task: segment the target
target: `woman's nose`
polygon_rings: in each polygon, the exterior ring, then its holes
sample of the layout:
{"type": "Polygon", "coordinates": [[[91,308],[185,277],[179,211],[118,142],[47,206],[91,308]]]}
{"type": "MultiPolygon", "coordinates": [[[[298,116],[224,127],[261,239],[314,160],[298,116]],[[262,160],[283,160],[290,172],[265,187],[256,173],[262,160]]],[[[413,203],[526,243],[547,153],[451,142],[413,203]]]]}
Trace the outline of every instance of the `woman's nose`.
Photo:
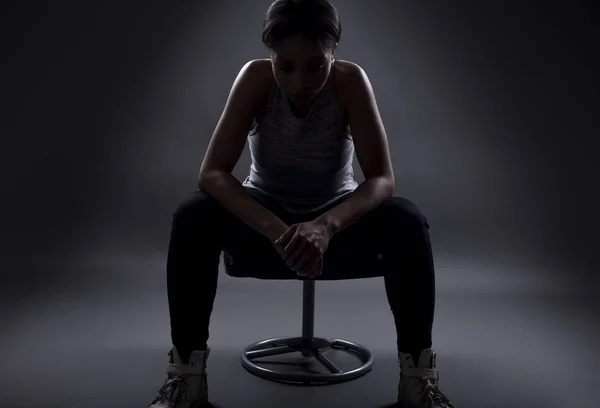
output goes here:
{"type": "Polygon", "coordinates": [[[296,92],[298,93],[303,92],[310,88],[308,79],[305,74],[299,73],[293,77],[292,84],[292,89],[296,92]]]}

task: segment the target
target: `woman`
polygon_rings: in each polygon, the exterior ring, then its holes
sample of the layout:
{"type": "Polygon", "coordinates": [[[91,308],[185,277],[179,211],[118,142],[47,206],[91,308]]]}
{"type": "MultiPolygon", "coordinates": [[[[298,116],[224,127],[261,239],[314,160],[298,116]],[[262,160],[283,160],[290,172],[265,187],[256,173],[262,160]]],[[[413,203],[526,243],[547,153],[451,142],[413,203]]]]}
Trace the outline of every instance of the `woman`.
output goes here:
{"type": "Polygon", "coordinates": [[[434,269],[427,220],[411,201],[393,195],[395,181],[385,132],[368,78],[362,69],[352,62],[334,60],[334,52],[340,39],[341,25],[337,11],[328,0],[277,0],[269,7],[264,24],[263,42],[270,51],[270,59],[253,60],[243,67],[235,81],[202,163],[198,180],[199,190],[181,204],[174,213],[167,264],[167,277],[172,343],[167,380],[150,406],[184,408],[208,405],[206,366],[210,349],[207,344],[209,323],[216,292],[219,260],[222,251],[252,260],[275,275],[255,277],[283,279],[303,277],[332,280],[353,277],[343,275],[354,247],[360,254],[381,251],[387,297],[396,323],[400,377],[398,400],[405,407],[453,407],[437,386],[437,374],[431,336],[435,302],[434,269]],[[241,184],[231,175],[247,139],[249,143],[252,161],[249,177],[241,184]],[[355,150],[366,181],[358,185],[354,179],[352,161],[355,150]]]}

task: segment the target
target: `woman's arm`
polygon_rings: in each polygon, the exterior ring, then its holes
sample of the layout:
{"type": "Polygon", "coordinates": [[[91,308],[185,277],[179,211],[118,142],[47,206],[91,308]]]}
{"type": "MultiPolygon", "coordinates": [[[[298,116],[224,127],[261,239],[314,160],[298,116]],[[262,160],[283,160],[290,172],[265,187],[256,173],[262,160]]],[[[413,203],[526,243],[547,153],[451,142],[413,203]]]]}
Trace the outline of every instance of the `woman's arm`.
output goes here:
{"type": "Polygon", "coordinates": [[[207,193],[243,222],[273,242],[288,229],[287,225],[270,211],[261,205],[248,193],[237,179],[231,174],[244,148],[248,132],[257,108],[257,104],[261,102],[258,96],[264,94],[265,80],[263,61],[258,60],[249,62],[243,66],[234,83],[222,114],[212,136],[200,169],[198,179],[198,187],[207,193]]]}
{"type": "Polygon", "coordinates": [[[325,224],[330,232],[334,234],[350,226],[378,206],[386,199],[392,196],[394,192],[395,179],[390,154],[387,136],[377,104],[373,89],[368,76],[361,67],[353,63],[345,62],[343,74],[339,77],[342,81],[340,89],[344,90],[344,101],[353,138],[358,161],[366,180],[343,202],[317,218],[325,224]]]}

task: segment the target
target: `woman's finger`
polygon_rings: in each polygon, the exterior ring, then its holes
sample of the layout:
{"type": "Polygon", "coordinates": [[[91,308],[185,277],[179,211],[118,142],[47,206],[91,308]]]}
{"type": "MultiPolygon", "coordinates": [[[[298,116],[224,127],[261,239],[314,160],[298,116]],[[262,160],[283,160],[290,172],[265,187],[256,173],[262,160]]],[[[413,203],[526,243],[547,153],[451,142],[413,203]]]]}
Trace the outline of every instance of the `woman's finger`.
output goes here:
{"type": "Polygon", "coordinates": [[[287,254],[288,254],[292,253],[299,244],[304,240],[302,236],[300,234],[296,233],[295,233],[284,247],[285,250],[287,254]]]}
{"type": "Polygon", "coordinates": [[[308,271],[312,269],[315,265],[319,258],[320,257],[316,248],[309,246],[304,247],[302,255],[295,264],[295,269],[302,271],[308,271]]]}
{"type": "Polygon", "coordinates": [[[324,263],[324,259],[321,257],[318,264],[317,270],[317,274],[318,276],[322,275],[324,263]]]}
{"type": "Polygon", "coordinates": [[[288,241],[292,238],[296,231],[298,226],[297,224],[291,226],[274,242],[276,245],[280,245],[284,246],[288,244],[288,241]]]}
{"type": "Polygon", "coordinates": [[[321,275],[323,261],[322,257],[320,257],[312,268],[309,274],[309,278],[314,278],[317,276],[321,275]]]}
{"type": "Polygon", "coordinates": [[[278,254],[283,258],[285,257],[285,253],[284,248],[283,246],[275,244],[274,246],[278,254]]]}
{"type": "Polygon", "coordinates": [[[294,270],[298,276],[308,276],[314,268],[316,261],[314,260],[314,256],[310,256],[308,259],[308,262],[306,262],[304,267],[300,268],[292,268],[292,270],[294,270]]]}
{"type": "Polygon", "coordinates": [[[287,256],[286,258],[286,263],[289,267],[298,269],[298,262],[304,255],[307,251],[307,242],[303,240],[299,240],[294,249],[290,252],[286,251],[287,256]]]}

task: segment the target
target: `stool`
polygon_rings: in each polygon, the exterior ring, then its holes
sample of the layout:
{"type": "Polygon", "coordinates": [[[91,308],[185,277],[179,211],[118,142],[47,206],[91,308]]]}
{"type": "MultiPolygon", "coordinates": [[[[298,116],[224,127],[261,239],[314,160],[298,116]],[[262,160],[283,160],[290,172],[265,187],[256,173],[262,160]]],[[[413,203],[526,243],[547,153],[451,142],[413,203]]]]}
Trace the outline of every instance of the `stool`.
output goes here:
{"type": "Polygon", "coordinates": [[[251,373],[261,378],[277,382],[301,385],[326,385],[345,382],[356,379],[370,372],[373,364],[373,357],[371,352],[366,348],[358,344],[339,339],[328,339],[314,336],[315,280],[303,280],[302,331],[302,337],[291,337],[273,338],[257,342],[250,345],[243,351],[241,358],[242,366],[251,373]],[[327,369],[330,373],[286,372],[277,371],[261,367],[256,360],[265,357],[285,354],[299,352],[306,357],[313,357],[327,369]],[[335,349],[350,353],[358,357],[362,364],[358,367],[350,370],[343,370],[339,368],[329,359],[322,352],[328,349],[335,349]]]}

